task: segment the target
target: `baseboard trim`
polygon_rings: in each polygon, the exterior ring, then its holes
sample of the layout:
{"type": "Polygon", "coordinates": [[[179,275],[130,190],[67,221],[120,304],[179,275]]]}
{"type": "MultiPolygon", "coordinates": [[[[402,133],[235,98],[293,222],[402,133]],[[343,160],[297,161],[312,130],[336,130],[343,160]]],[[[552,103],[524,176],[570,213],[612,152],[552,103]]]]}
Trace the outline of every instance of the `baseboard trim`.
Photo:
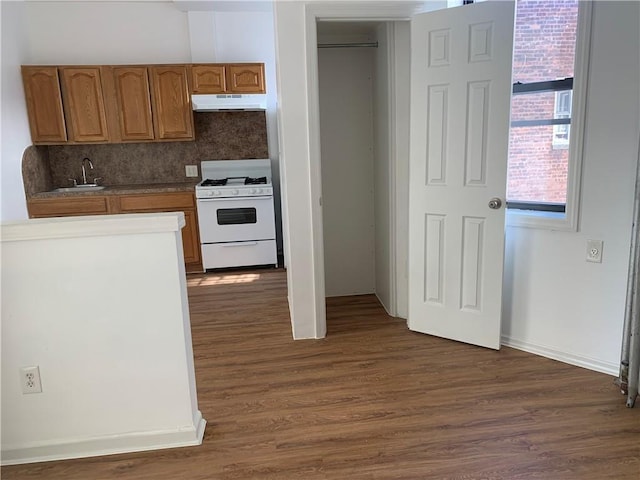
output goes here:
{"type": "Polygon", "coordinates": [[[1,466],[89,457],[163,449],[200,445],[203,439],[206,423],[199,410],[194,416],[194,425],[173,430],[168,430],[148,432],[138,432],[81,439],[74,439],[70,441],[52,442],[45,444],[34,444],[7,448],[3,446],[1,454],[1,466]]]}
{"type": "Polygon", "coordinates": [[[387,307],[387,306],[381,299],[376,292],[375,295],[379,302],[382,306],[388,315],[392,317],[396,317],[395,316],[392,312],[391,314],[391,309],[387,307]]]}
{"type": "Polygon", "coordinates": [[[548,358],[584,368],[602,373],[608,374],[617,377],[619,373],[619,365],[591,358],[560,351],[552,348],[518,340],[503,335],[500,340],[502,345],[538,355],[548,358]]]}

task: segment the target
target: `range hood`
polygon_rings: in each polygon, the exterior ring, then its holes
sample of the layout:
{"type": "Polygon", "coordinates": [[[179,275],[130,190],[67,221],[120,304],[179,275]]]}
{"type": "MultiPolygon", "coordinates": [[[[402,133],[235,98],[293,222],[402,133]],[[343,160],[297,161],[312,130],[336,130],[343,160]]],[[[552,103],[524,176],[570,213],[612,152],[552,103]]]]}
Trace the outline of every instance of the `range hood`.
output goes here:
{"type": "Polygon", "coordinates": [[[229,111],[262,111],[266,109],[266,95],[262,94],[197,94],[192,96],[192,102],[193,110],[202,112],[229,111]]]}

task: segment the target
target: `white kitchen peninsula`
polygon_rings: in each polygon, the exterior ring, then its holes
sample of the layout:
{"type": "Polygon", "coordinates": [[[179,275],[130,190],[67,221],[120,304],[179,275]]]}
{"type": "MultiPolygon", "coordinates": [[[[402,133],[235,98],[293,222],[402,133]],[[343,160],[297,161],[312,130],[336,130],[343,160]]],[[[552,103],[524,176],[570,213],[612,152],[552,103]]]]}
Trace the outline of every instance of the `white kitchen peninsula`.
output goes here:
{"type": "Polygon", "coordinates": [[[181,232],[185,222],[183,213],[158,213],[37,219],[2,225],[1,239],[2,271],[2,464],[24,463],[201,444],[206,422],[198,409],[181,232]],[[22,393],[20,368],[39,366],[42,393],[22,393]]]}

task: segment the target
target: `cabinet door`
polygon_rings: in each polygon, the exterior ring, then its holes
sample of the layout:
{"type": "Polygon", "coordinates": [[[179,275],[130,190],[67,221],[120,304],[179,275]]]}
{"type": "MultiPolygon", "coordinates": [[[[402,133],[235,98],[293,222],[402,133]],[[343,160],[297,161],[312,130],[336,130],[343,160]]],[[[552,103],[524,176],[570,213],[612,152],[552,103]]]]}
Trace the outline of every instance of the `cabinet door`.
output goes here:
{"type": "Polygon", "coordinates": [[[183,249],[185,264],[200,264],[200,259],[201,255],[200,248],[200,242],[198,232],[198,228],[197,215],[195,210],[184,210],[185,220],[185,226],[182,230],[183,249]]]}
{"type": "Polygon", "coordinates": [[[228,80],[228,91],[236,93],[266,93],[265,83],[264,64],[227,64],[228,80]]]}
{"type": "Polygon", "coordinates": [[[101,80],[100,67],[62,67],[62,87],[67,125],[69,132],[69,140],[75,142],[105,142],[109,140],[101,80]]]}
{"type": "Polygon", "coordinates": [[[153,120],[158,139],[183,139],[188,140],[194,138],[193,129],[193,115],[187,77],[187,66],[156,66],[150,67],[152,90],[153,120]]]}
{"type": "Polygon", "coordinates": [[[116,99],[116,108],[118,119],[118,131],[120,140],[125,141],[153,140],[154,136],[148,71],[146,67],[114,67],[113,71],[116,99]]]}
{"type": "Polygon", "coordinates": [[[126,212],[163,211],[169,212],[195,208],[195,198],[193,193],[163,193],[147,194],[125,195],[119,196],[120,204],[120,212],[126,212]]]}
{"type": "Polygon", "coordinates": [[[66,142],[67,138],[58,71],[56,67],[38,67],[22,66],[22,74],[32,140],[35,144],[60,143],[66,142]]]}
{"type": "Polygon", "coordinates": [[[226,71],[224,65],[194,65],[191,67],[192,83],[192,92],[196,94],[210,94],[223,93],[227,90],[226,81],[226,71]]]}

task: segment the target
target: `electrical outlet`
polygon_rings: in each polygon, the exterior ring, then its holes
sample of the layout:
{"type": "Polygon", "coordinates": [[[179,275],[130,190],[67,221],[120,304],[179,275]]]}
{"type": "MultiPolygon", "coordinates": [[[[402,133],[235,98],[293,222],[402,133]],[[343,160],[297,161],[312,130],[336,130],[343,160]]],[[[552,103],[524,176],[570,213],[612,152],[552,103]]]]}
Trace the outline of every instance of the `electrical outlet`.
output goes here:
{"type": "Polygon", "coordinates": [[[602,263],[602,258],[603,240],[587,240],[586,260],[587,262],[602,263]]]}
{"type": "Polygon", "coordinates": [[[37,393],[41,393],[42,391],[41,381],[40,374],[38,366],[32,366],[28,367],[24,367],[20,368],[20,374],[22,389],[22,394],[37,393]]]}
{"type": "Polygon", "coordinates": [[[198,169],[197,165],[187,165],[185,166],[186,176],[189,177],[197,177],[198,175],[198,169]]]}

